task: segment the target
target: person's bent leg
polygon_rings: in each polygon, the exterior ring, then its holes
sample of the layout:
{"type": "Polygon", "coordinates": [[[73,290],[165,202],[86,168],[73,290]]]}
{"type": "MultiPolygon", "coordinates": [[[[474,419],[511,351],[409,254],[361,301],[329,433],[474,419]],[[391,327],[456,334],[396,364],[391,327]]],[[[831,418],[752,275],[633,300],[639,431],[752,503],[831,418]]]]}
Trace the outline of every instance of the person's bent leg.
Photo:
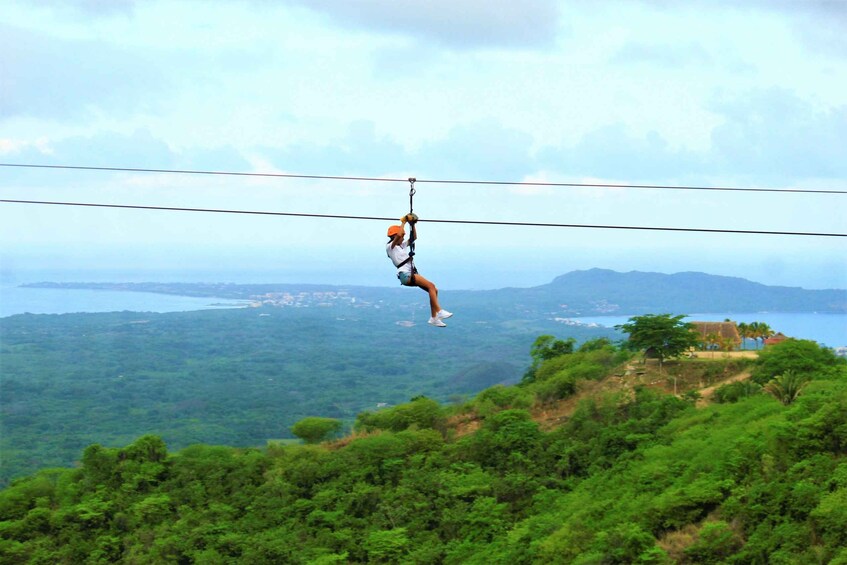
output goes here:
{"type": "Polygon", "coordinates": [[[427,292],[429,296],[432,317],[434,318],[441,309],[438,300],[438,290],[434,283],[419,274],[414,274],[413,284],[427,292]]]}

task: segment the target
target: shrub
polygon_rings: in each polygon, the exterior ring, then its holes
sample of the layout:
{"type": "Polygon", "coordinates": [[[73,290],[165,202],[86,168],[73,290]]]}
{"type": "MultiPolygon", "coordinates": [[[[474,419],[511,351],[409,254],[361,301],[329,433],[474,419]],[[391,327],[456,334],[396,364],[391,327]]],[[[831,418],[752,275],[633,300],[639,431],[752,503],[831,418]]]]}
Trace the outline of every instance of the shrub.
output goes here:
{"type": "Polygon", "coordinates": [[[371,431],[378,429],[397,432],[405,430],[413,426],[419,429],[435,429],[441,431],[445,428],[445,418],[443,409],[437,402],[424,396],[420,396],[407,403],[375,412],[364,412],[358,415],[355,427],[360,430],[371,431]]]}
{"type": "Polygon", "coordinates": [[[321,417],[307,417],[294,424],[291,428],[292,433],[306,442],[311,444],[321,442],[329,438],[342,429],[342,422],[336,419],[321,417]]]}
{"type": "Polygon", "coordinates": [[[734,403],[740,400],[760,393],[763,387],[751,380],[744,380],[723,385],[715,390],[713,397],[718,403],[734,403]]]}
{"type": "Polygon", "coordinates": [[[577,378],[565,370],[555,376],[540,383],[536,386],[536,395],[540,402],[550,402],[572,396],[577,391],[577,378]]]}
{"type": "Polygon", "coordinates": [[[512,386],[495,385],[483,391],[477,396],[476,403],[481,404],[488,403],[499,409],[512,408],[528,408],[532,403],[531,397],[525,389],[512,386]]]}
{"type": "Polygon", "coordinates": [[[699,539],[684,551],[686,557],[695,563],[724,563],[726,559],[738,551],[743,544],[739,535],[731,529],[725,521],[716,521],[704,525],[699,534],[699,539]]]}
{"type": "Polygon", "coordinates": [[[602,337],[591,340],[586,341],[579,347],[578,352],[587,352],[605,349],[615,350],[615,348],[611,341],[607,338],[602,337]]]}

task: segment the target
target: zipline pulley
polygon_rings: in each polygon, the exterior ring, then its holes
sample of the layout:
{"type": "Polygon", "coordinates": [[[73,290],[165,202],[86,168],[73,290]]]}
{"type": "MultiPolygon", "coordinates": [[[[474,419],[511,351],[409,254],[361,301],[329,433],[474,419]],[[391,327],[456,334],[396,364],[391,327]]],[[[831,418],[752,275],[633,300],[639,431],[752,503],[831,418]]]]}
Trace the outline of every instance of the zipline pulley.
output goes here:
{"type": "Polygon", "coordinates": [[[414,184],[416,182],[416,178],[412,177],[409,178],[410,186],[409,196],[410,200],[410,210],[409,214],[413,214],[413,196],[415,195],[416,191],[414,184]]]}

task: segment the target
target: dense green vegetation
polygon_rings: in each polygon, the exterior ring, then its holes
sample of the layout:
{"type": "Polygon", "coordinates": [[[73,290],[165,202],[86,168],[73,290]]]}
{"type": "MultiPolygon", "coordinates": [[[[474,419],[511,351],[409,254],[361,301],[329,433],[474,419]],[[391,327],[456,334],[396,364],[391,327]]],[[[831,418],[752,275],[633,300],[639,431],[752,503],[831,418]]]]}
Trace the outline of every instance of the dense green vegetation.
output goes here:
{"type": "MultiPolygon", "coordinates": [[[[147,435],[120,449],[91,445],[84,450],[79,468],[43,470],[0,491],[0,561],[11,563],[546,563],[759,563],[764,564],[847,563],[847,365],[811,342],[792,340],[771,347],[751,369],[758,381],[801,372],[808,382],[787,405],[757,386],[700,410],[692,402],[641,386],[620,388],[584,398],[564,422],[546,431],[537,419],[541,409],[569,399],[583,387],[618,371],[629,355],[601,339],[567,350],[551,339],[532,348],[539,361],[519,386],[492,386],[461,406],[449,407],[422,395],[405,404],[359,414],[354,435],[331,443],[246,449],[196,445],[171,453],[160,437],[147,435]],[[797,355],[807,354],[798,368],[797,355]]],[[[707,364],[702,360],[686,360],[679,363],[707,364]]]]}
{"type": "MultiPolygon", "coordinates": [[[[0,319],[0,356],[2,360],[2,400],[0,404],[0,487],[11,479],[45,467],[72,465],[86,446],[93,443],[114,447],[125,445],[144,433],[161,436],[173,450],[197,443],[263,447],[269,439],[294,438],[290,426],[308,415],[339,419],[348,430],[359,413],[383,403],[393,406],[421,393],[443,402],[460,400],[496,383],[517,383],[526,367],[526,351],[538,333],[559,329],[553,321],[492,320],[486,312],[468,307],[457,313],[447,332],[425,326],[425,294],[398,288],[406,304],[387,307],[359,302],[329,307],[244,309],[160,314],[127,312],[102,314],[22,315],[0,319]],[[417,319],[418,325],[404,328],[396,322],[417,319]]],[[[573,328],[571,334],[580,340],[611,334],[609,330],[573,328]]]]}

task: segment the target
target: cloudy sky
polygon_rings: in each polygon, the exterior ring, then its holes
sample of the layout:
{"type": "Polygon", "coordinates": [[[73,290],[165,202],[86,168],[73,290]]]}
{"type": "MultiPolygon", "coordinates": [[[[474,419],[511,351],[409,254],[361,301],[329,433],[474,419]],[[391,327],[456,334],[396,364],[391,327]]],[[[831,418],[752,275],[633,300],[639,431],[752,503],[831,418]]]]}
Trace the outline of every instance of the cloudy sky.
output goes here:
{"type": "MultiPolygon", "coordinates": [[[[847,234],[847,194],[700,191],[485,184],[442,184],[423,180],[454,180],[831,190],[847,191],[847,1],[831,1],[493,0],[4,0],[0,18],[0,163],[242,172],[400,179],[418,177],[415,210],[421,217],[417,264],[444,289],[542,285],[563,272],[593,267],[673,273],[694,270],[804,288],[847,288],[847,238],[425,223],[431,219],[829,233],[847,234]]],[[[39,269],[110,269],[111,277],[144,278],[167,269],[169,278],[394,285],[393,271],[383,251],[386,222],[375,221],[69,207],[0,203],[0,258],[5,277],[39,269]]],[[[0,167],[0,199],[394,217],[407,212],[409,183],[0,167]]]]}

